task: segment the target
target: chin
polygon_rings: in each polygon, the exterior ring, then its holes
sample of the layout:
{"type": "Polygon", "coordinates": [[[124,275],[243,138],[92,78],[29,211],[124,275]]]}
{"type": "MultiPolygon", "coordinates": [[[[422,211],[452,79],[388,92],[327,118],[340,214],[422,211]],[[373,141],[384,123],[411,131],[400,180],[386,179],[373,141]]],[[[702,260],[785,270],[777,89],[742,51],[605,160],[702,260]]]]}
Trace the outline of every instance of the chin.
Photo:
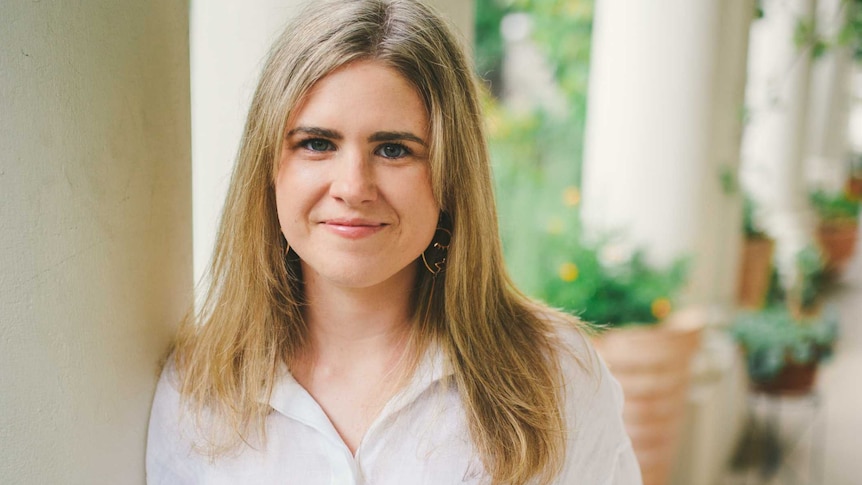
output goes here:
{"type": "MultiPolygon", "coordinates": [[[[400,269],[394,268],[383,268],[379,265],[361,264],[352,264],[345,262],[336,266],[324,267],[313,270],[314,278],[319,284],[327,284],[347,289],[364,289],[387,284],[403,285],[412,287],[415,281],[416,265],[412,263],[400,269]]],[[[306,269],[304,267],[304,274],[308,274],[306,269]]]]}

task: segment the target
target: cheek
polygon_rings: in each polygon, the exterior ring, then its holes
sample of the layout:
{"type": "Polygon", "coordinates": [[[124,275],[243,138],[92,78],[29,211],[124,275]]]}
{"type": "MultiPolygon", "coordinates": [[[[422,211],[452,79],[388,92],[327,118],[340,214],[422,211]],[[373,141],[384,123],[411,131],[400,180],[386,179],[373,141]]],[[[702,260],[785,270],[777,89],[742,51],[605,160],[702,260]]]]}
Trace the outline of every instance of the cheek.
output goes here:
{"type": "Polygon", "coordinates": [[[289,182],[290,179],[283,169],[280,169],[275,182],[275,197],[277,216],[282,232],[286,238],[291,226],[296,217],[296,211],[295,202],[296,200],[294,187],[289,182]]]}
{"type": "Polygon", "coordinates": [[[438,221],[440,212],[440,208],[435,199],[430,185],[430,181],[425,180],[424,183],[413,185],[405,184],[405,188],[412,187],[404,192],[405,199],[411,201],[408,212],[413,215],[416,233],[421,234],[420,238],[430,242],[434,235],[438,221]]]}
{"type": "Polygon", "coordinates": [[[282,234],[287,238],[287,232],[290,220],[289,214],[290,210],[285,197],[277,190],[276,193],[276,203],[277,217],[282,234]]]}

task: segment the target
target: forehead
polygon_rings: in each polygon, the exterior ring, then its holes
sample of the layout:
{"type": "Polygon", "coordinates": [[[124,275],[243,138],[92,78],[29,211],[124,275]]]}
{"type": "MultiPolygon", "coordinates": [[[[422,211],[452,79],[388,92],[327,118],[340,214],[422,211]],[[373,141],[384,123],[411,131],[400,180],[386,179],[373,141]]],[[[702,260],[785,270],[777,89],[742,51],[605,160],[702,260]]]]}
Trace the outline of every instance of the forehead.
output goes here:
{"type": "Polygon", "coordinates": [[[292,126],[301,125],[312,121],[339,124],[362,121],[373,123],[408,125],[413,129],[425,133],[428,128],[428,116],[425,106],[414,85],[395,69],[380,61],[364,60],[350,63],[335,70],[314,84],[294,111],[288,124],[292,126]]]}

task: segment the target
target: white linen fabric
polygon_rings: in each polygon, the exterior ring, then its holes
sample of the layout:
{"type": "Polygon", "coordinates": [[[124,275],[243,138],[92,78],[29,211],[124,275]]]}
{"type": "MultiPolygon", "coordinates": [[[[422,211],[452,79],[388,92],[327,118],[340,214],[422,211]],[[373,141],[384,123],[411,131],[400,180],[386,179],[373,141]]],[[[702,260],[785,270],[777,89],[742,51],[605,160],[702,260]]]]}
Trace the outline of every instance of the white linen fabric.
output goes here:
{"type": "MultiPolygon", "coordinates": [[[[158,384],[150,418],[146,463],[148,485],[224,484],[345,485],[418,485],[487,484],[489,480],[471,442],[464,411],[448,365],[440,349],[432,349],[427,353],[409,384],[390,400],[364,436],[354,457],[346,446],[321,408],[284,368],[280,374],[269,403],[273,410],[266,420],[266,443],[253,437],[238,450],[213,460],[196,452],[196,418],[183,410],[176,384],[176,372],[171,364],[166,367],[158,384]]],[[[566,415],[569,431],[565,467],[555,483],[559,485],[638,485],[642,483],[639,468],[621,420],[623,396],[619,385],[585,339],[578,334],[566,339],[575,358],[564,358],[567,393],[566,415]]]]}

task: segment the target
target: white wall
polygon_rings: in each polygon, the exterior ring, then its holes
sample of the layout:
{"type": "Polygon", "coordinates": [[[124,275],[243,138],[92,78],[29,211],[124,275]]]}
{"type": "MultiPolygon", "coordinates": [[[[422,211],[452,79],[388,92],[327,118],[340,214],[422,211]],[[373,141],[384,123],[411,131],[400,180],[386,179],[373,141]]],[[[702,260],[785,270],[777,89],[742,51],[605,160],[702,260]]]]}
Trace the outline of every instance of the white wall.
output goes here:
{"type": "MultiPolygon", "coordinates": [[[[270,45],[294,13],[304,4],[305,0],[259,0],[243,3],[232,0],[191,0],[191,56],[194,194],[194,266],[195,282],[200,280],[210,260],[217,228],[248,108],[261,68],[270,45]]],[[[474,2],[461,0],[430,0],[430,4],[436,7],[454,23],[472,46],[474,2]]]]}
{"type": "Polygon", "coordinates": [[[191,258],[190,133],[188,82],[188,13],[185,1],[81,0],[73,2],[4,1],[0,6],[0,234],[0,484],[142,484],[145,431],[158,360],[191,296],[191,258]]]}
{"type": "Polygon", "coordinates": [[[199,281],[210,260],[218,224],[251,98],[269,46],[302,2],[298,0],[258,0],[254,2],[238,2],[234,0],[191,0],[190,20],[191,88],[194,231],[194,280],[199,281]]]}

